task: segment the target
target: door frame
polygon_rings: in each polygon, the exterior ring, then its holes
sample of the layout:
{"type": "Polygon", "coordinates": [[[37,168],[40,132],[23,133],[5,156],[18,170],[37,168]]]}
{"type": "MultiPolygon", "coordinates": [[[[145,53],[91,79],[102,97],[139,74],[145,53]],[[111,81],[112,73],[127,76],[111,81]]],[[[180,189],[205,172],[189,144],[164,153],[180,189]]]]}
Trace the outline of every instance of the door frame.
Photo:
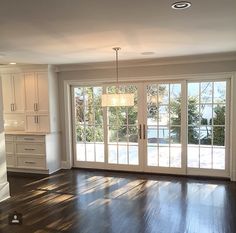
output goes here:
{"type": "MultiPolygon", "coordinates": [[[[65,137],[65,143],[64,147],[66,154],[66,160],[62,160],[61,164],[62,168],[69,169],[73,167],[73,162],[72,123],[72,117],[71,94],[71,86],[76,85],[82,86],[89,85],[93,82],[95,86],[96,85],[108,84],[108,80],[107,77],[102,80],[99,80],[95,78],[83,80],[62,80],[63,90],[63,98],[64,104],[63,109],[65,112],[64,125],[67,126],[64,131],[65,137]]],[[[234,83],[234,72],[223,72],[221,73],[210,73],[182,75],[153,76],[150,76],[136,79],[137,82],[154,81],[176,81],[174,80],[183,81],[191,81],[193,80],[197,81],[206,80],[218,80],[223,79],[230,80],[231,86],[229,92],[230,102],[228,107],[232,110],[234,104],[233,101],[233,94],[232,90],[234,83]]],[[[229,145],[232,145],[233,137],[234,133],[230,129],[228,142],[229,150],[229,154],[228,161],[230,162],[228,174],[221,174],[225,177],[229,177],[234,178],[233,162],[236,160],[233,157],[233,148],[229,145]]],[[[121,82],[127,82],[134,81],[135,77],[130,79],[130,77],[123,77],[121,82]]],[[[230,119],[234,111],[230,111],[228,115],[230,119]]],[[[192,175],[191,171],[187,171],[185,175],[192,175]]],[[[207,176],[218,176],[212,173],[212,175],[208,173],[207,176]]],[[[231,123],[229,118],[229,128],[231,129],[231,123]]],[[[199,174],[200,176],[203,174],[199,174]]]]}

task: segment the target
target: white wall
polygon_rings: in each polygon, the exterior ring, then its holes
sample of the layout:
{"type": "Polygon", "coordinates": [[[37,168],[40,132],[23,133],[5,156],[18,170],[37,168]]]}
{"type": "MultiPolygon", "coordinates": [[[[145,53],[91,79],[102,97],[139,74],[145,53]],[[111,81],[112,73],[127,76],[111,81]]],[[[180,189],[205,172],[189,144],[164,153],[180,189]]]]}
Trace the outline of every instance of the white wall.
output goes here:
{"type": "Polygon", "coordinates": [[[5,137],[3,123],[3,110],[2,95],[2,91],[1,78],[0,81],[0,201],[2,201],[9,197],[9,184],[7,181],[7,176],[6,163],[5,144],[5,137]]]}
{"type": "MultiPolygon", "coordinates": [[[[120,68],[119,81],[141,81],[151,79],[162,80],[168,78],[180,78],[182,76],[191,78],[193,76],[203,77],[209,74],[216,74],[228,73],[229,77],[235,74],[236,68],[236,57],[228,59],[222,59],[222,61],[218,58],[213,61],[209,59],[203,61],[205,62],[195,61],[192,59],[179,62],[178,60],[165,63],[157,62],[147,63],[149,62],[140,62],[130,64],[123,62],[120,68]]],[[[93,85],[96,82],[115,82],[115,74],[114,63],[110,63],[104,64],[102,64],[64,66],[60,66],[58,71],[59,83],[59,94],[61,123],[62,135],[62,161],[66,162],[67,158],[66,143],[66,139],[65,135],[69,125],[65,125],[65,112],[66,110],[64,104],[64,83],[67,82],[76,83],[76,81],[83,82],[93,85]]],[[[234,127],[232,138],[233,138],[231,150],[233,154],[233,166],[231,170],[235,180],[236,180],[236,123],[232,120],[236,118],[236,107],[232,111],[233,114],[231,119],[232,127],[234,127]]],[[[236,105],[236,80],[234,81],[233,91],[234,105],[236,105]]],[[[233,79],[236,79],[235,75],[233,79]]]]}

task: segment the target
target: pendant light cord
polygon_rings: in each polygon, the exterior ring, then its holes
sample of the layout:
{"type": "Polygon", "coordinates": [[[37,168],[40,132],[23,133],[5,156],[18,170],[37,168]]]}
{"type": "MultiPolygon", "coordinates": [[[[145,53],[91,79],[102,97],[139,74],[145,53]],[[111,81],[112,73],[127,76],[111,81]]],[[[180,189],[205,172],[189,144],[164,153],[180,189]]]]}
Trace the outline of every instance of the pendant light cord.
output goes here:
{"type": "Polygon", "coordinates": [[[117,94],[119,92],[119,88],[118,79],[119,72],[118,67],[119,69],[118,64],[118,51],[122,48],[118,47],[116,47],[112,49],[115,50],[116,54],[116,86],[117,86],[116,90],[117,94]]]}

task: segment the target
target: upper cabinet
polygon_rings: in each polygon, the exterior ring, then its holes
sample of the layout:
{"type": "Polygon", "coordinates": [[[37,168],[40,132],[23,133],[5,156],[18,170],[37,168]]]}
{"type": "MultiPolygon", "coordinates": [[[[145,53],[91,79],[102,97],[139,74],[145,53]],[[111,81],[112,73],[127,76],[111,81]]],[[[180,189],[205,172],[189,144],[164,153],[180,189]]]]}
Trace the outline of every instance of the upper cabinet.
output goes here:
{"type": "Polygon", "coordinates": [[[2,79],[3,101],[4,107],[4,123],[5,131],[18,131],[47,133],[59,131],[59,117],[58,94],[58,83],[57,74],[53,66],[48,66],[44,68],[35,68],[35,70],[31,68],[28,70],[24,68],[18,67],[16,72],[9,69],[4,70],[0,69],[0,76],[2,79]]]}
{"type": "Polygon", "coordinates": [[[49,110],[49,104],[48,81],[48,77],[47,73],[43,72],[39,72],[37,73],[26,73],[25,76],[25,86],[26,106],[26,113],[29,114],[34,114],[32,113],[39,114],[48,114],[49,110]]]}
{"type": "Polygon", "coordinates": [[[18,74],[5,74],[1,76],[2,78],[2,87],[3,97],[4,113],[11,113],[15,114],[18,113],[24,113],[25,111],[25,100],[24,87],[25,89],[24,80],[24,75],[20,73],[18,74]]]}

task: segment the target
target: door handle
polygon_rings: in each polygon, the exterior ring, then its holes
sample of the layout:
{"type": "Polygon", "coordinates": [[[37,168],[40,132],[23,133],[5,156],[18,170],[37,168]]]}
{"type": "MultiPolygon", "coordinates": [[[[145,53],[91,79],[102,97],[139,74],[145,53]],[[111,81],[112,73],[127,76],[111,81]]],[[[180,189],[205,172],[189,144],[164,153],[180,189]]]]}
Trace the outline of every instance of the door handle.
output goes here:
{"type": "Polygon", "coordinates": [[[37,103],[34,103],[34,111],[37,111],[37,103]]]}
{"type": "Polygon", "coordinates": [[[144,123],[143,126],[143,139],[146,139],[146,127],[144,123]]]}
{"type": "Polygon", "coordinates": [[[138,132],[139,136],[139,139],[142,139],[142,125],[140,123],[138,132]]]}

